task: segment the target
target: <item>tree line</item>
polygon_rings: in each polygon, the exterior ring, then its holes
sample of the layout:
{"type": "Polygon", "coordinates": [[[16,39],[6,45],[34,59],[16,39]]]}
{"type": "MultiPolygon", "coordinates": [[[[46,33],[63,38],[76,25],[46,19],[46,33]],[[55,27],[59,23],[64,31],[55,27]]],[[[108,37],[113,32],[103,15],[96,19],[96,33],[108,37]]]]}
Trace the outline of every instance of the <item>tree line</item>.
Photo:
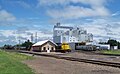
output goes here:
{"type": "Polygon", "coordinates": [[[30,50],[32,45],[33,45],[32,41],[31,43],[30,40],[28,40],[26,41],[21,44],[17,44],[12,46],[13,45],[7,45],[5,44],[2,48],[2,49],[15,50],[20,50],[18,49],[23,50],[30,50]]]}
{"type": "Polygon", "coordinates": [[[110,46],[118,46],[118,49],[120,49],[120,42],[117,42],[119,41],[112,39],[110,39],[106,42],[99,42],[99,44],[110,44],[110,46]]]}

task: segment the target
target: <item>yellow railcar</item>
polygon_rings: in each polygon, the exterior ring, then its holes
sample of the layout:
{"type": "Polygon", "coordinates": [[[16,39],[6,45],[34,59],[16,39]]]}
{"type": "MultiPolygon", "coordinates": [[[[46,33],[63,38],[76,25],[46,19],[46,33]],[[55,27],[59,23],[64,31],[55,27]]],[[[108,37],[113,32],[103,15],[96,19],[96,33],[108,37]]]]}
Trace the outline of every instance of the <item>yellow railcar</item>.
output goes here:
{"type": "Polygon", "coordinates": [[[62,43],[61,48],[62,52],[70,52],[71,50],[71,49],[68,43],[62,43]]]}

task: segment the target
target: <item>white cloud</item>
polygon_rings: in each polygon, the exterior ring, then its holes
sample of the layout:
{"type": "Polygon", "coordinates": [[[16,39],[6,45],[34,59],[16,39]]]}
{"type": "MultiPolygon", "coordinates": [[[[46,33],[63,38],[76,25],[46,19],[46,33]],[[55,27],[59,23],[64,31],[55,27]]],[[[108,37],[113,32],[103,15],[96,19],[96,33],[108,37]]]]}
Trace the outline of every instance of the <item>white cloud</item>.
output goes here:
{"type": "Polygon", "coordinates": [[[21,0],[19,1],[14,2],[25,8],[31,8],[31,6],[27,3],[24,1],[21,0]]]}
{"type": "Polygon", "coordinates": [[[93,9],[87,8],[76,6],[70,6],[63,9],[59,10],[53,10],[55,9],[51,10],[53,9],[47,11],[47,14],[53,18],[56,19],[76,19],[84,17],[88,17],[101,16],[108,16],[109,15],[109,11],[103,7],[102,7],[98,9],[99,8],[93,9]]]}
{"type": "Polygon", "coordinates": [[[102,17],[110,15],[110,14],[109,10],[104,6],[106,5],[108,0],[38,0],[39,2],[39,6],[41,5],[45,6],[43,5],[47,5],[48,7],[53,5],[58,6],[60,5],[64,7],[60,9],[53,9],[55,8],[51,9],[52,8],[48,9],[47,10],[47,14],[53,18],[54,19],[77,19],[85,17],[94,17],[98,16],[102,17]],[[89,5],[91,7],[85,7],[81,5],[77,6],[75,6],[69,3],[77,3],[85,5],[89,5]]]}
{"type": "Polygon", "coordinates": [[[66,4],[70,1],[68,0],[38,0],[38,6],[45,5],[50,6],[48,5],[58,4],[62,4],[60,5],[66,4]]]}
{"type": "Polygon", "coordinates": [[[15,16],[14,16],[10,13],[5,10],[0,10],[0,21],[6,21],[4,22],[13,21],[16,19],[15,16]]]}
{"type": "Polygon", "coordinates": [[[11,44],[12,46],[11,42],[14,44],[19,43],[19,39],[21,43],[27,40],[27,39],[31,40],[31,36],[33,33],[34,39],[35,41],[35,34],[37,31],[37,39],[40,40],[44,40],[49,38],[52,39],[52,34],[50,33],[45,33],[39,30],[23,30],[26,31],[22,33],[18,33],[17,30],[0,30],[0,44],[4,45],[4,44],[8,43],[6,44],[11,44]]]}
{"type": "Polygon", "coordinates": [[[113,12],[112,16],[116,16],[120,15],[120,11],[118,11],[114,13],[113,12]]]}
{"type": "Polygon", "coordinates": [[[93,21],[88,23],[86,23],[83,25],[81,26],[83,27],[89,32],[93,34],[95,40],[100,40],[100,39],[104,40],[108,40],[110,38],[116,39],[120,41],[120,37],[119,39],[120,35],[120,29],[119,31],[120,27],[120,22],[116,21],[118,22],[115,22],[109,19],[93,19],[93,21]]]}
{"type": "Polygon", "coordinates": [[[58,4],[65,5],[71,3],[69,2],[75,3],[79,3],[88,4],[94,6],[101,6],[106,3],[107,0],[38,0],[38,4],[41,5],[51,5],[58,4]]]}

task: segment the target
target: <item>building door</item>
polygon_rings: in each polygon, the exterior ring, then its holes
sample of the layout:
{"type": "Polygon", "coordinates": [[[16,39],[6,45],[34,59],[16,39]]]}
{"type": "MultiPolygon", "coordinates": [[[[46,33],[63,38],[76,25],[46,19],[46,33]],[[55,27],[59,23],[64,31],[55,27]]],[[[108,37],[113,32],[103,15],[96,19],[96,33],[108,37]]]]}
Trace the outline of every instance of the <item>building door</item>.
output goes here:
{"type": "Polygon", "coordinates": [[[47,53],[50,53],[50,47],[48,45],[47,53]]]}
{"type": "Polygon", "coordinates": [[[46,52],[46,47],[43,47],[43,52],[46,52]]]}

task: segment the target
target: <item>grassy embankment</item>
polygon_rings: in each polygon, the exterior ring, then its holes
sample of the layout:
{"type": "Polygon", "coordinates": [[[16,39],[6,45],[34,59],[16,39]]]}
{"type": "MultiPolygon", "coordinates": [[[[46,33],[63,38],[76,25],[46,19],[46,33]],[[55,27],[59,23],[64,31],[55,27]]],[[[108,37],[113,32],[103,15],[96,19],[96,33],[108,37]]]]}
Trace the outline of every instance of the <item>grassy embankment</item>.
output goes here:
{"type": "Polygon", "coordinates": [[[7,52],[0,50],[0,74],[34,74],[32,70],[32,68],[31,70],[28,66],[27,68],[27,65],[23,64],[24,63],[20,62],[28,59],[32,59],[32,57],[25,55],[13,52],[7,52]]]}
{"type": "Polygon", "coordinates": [[[111,54],[120,55],[120,50],[104,50],[100,52],[106,54],[111,54]]]}

